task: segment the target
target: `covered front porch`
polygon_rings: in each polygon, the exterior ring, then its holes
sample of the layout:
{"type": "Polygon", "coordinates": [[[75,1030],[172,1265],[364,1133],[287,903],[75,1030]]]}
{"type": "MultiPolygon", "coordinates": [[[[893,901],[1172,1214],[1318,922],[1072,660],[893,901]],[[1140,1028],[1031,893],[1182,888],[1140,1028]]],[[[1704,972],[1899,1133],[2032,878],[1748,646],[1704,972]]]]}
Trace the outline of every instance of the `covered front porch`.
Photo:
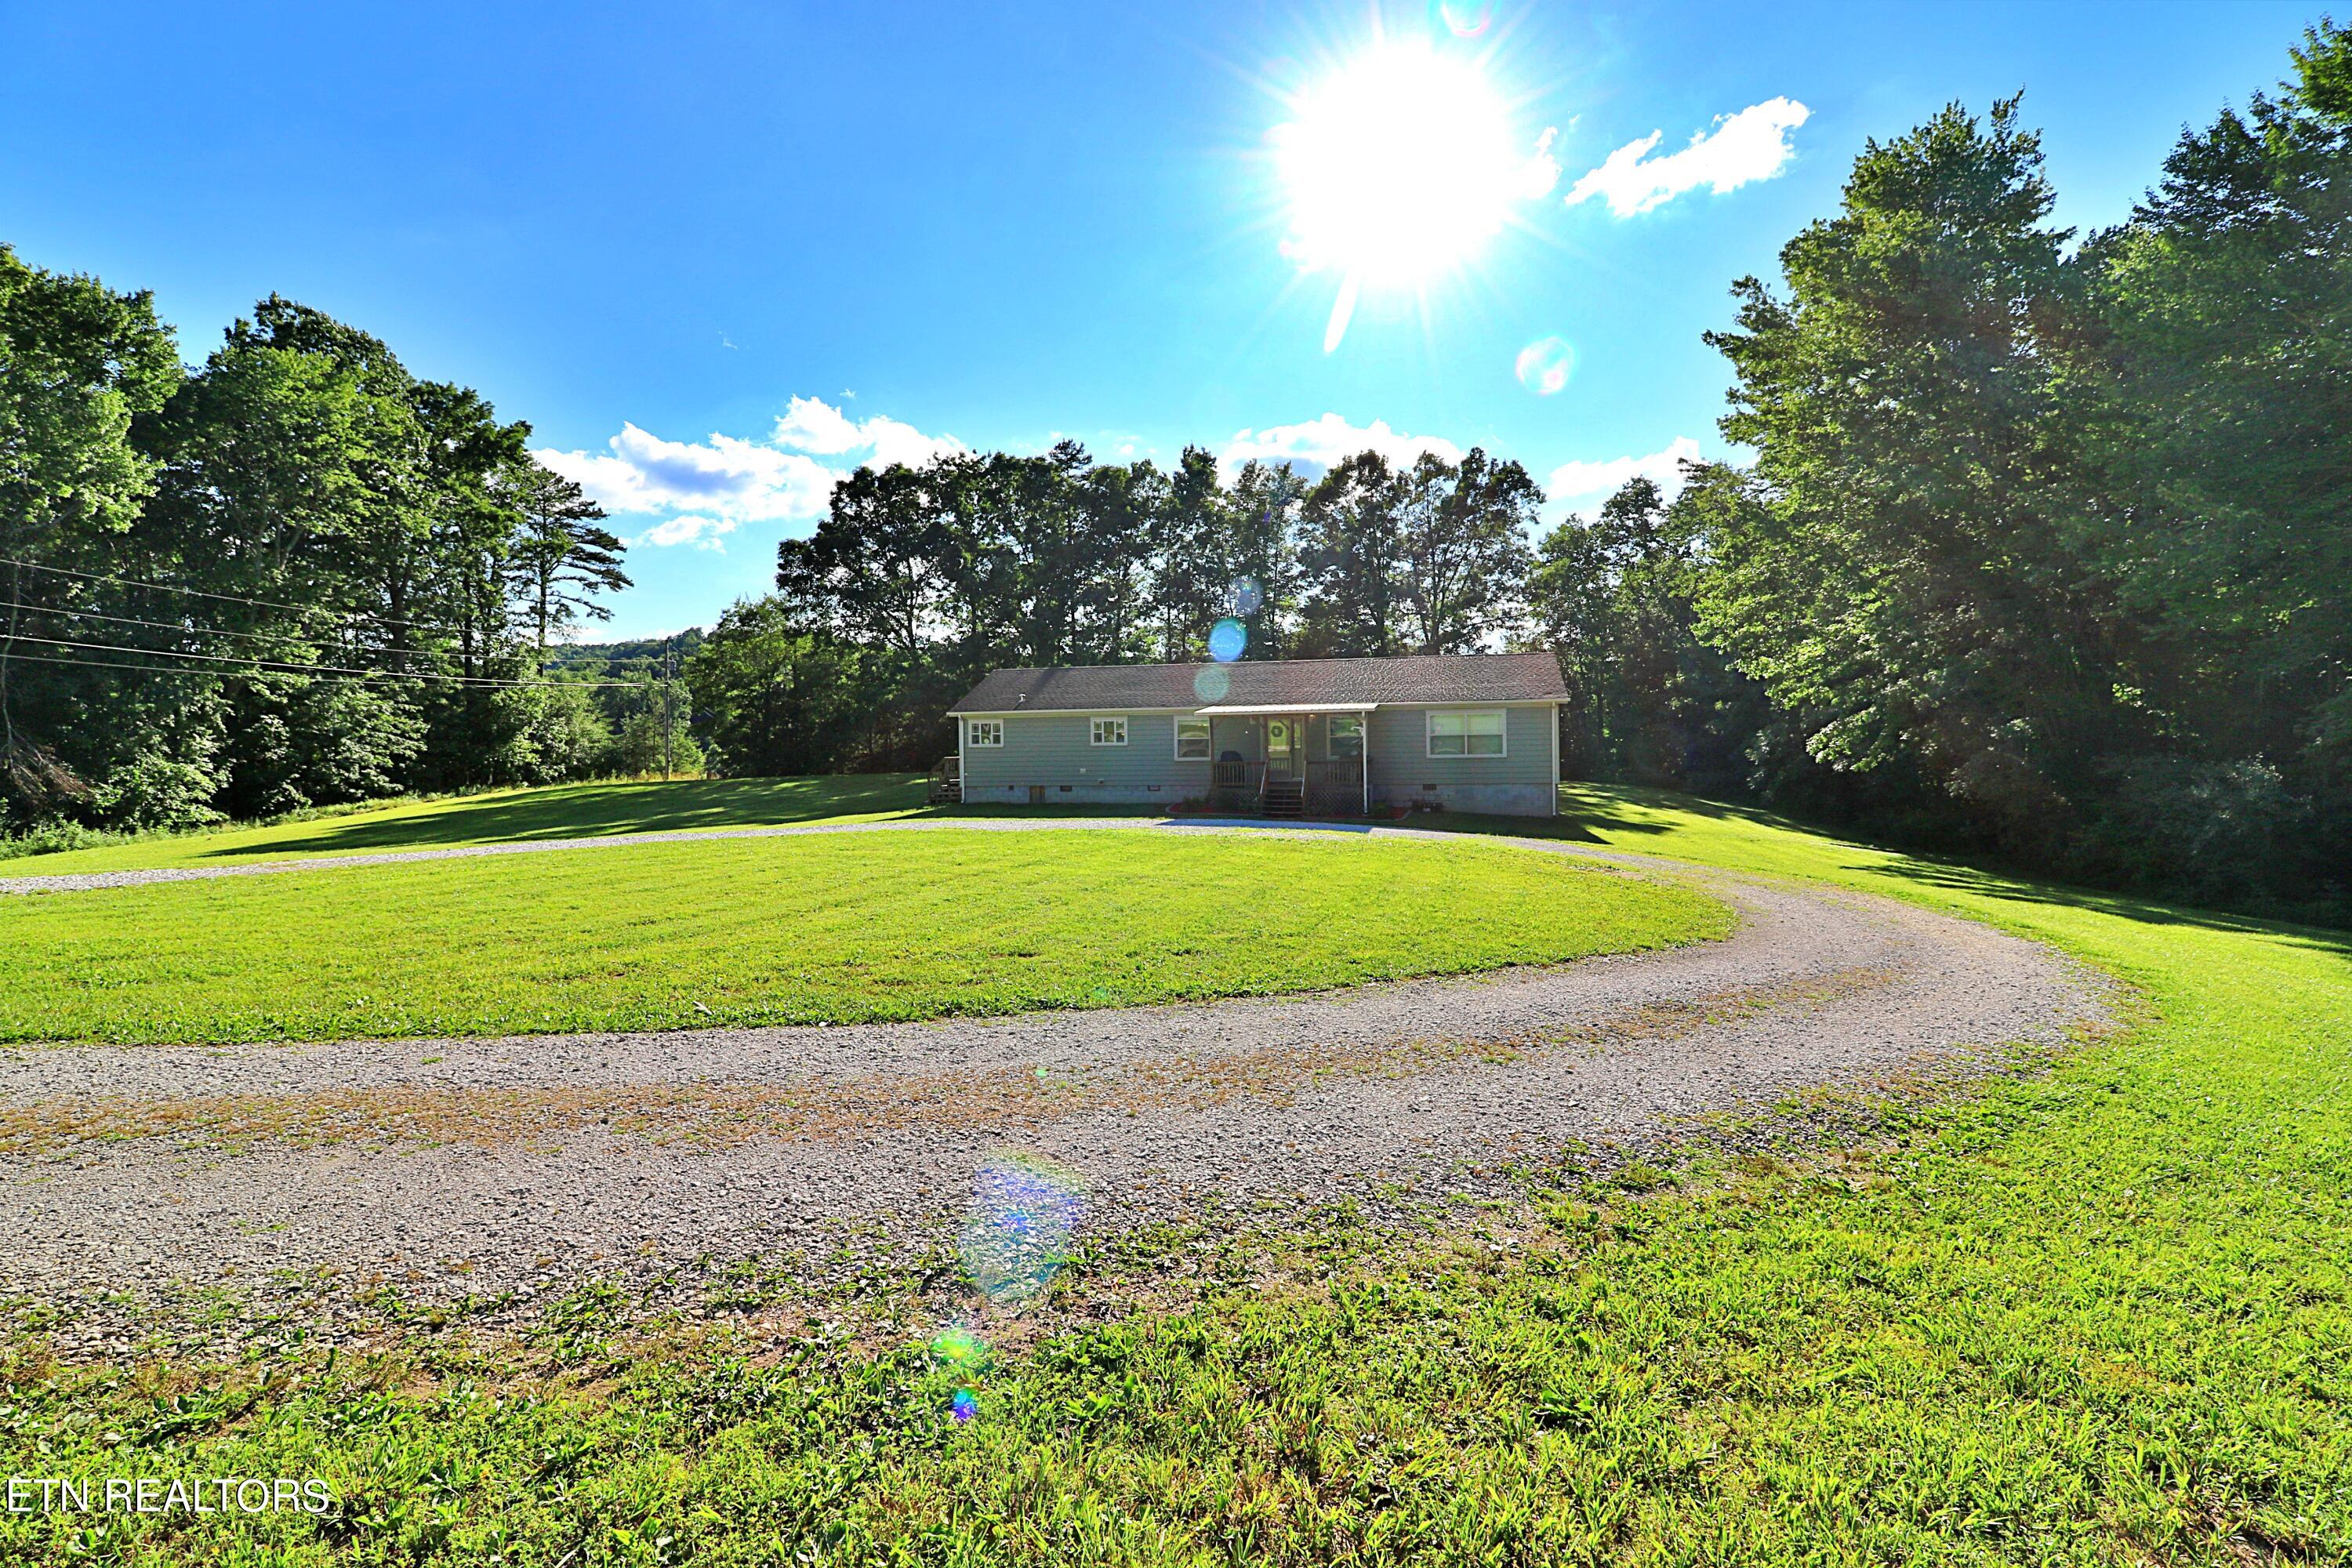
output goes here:
{"type": "Polygon", "coordinates": [[[1212,776],[1212,804],[1219,810],[1255,813],[1276,817],[1310,816],[1369,816],[1371,798],[1366,745],[1370,703],[1320,707],[1215,705],[1200,710],[1192,719],[1205,726],[1212,776]]]}

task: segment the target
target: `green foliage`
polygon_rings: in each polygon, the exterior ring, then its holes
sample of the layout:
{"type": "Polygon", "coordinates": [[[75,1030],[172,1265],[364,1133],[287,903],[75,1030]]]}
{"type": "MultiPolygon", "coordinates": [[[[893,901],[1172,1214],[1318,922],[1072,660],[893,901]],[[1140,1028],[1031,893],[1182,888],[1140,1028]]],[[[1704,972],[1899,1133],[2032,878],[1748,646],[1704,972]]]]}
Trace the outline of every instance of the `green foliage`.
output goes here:
{"type": "Polygon", "coordinates": [[[14,640],[43,629],[40,618],[27,612],[26,573],[16,563],[54,551],[61,538],[103,539],[121,532],[152,491],[157,465],[130,439],[134,419],[162,406],[180,372],[170,330],[156,319],[149,294],[117,294],[92,278],[59,276],[29,267],[0,244],[0,555],[11,563],[0,576],[5,602],[0,611],[0,830],[15,818],[56,812],[87,801],[88,786],[56,752],[59,736],[33,721],[20,727],[16,716],[26,688],[44,687],[54,648],[14,640]]]}
{"type": "Polygon", "coordinates": [[[706,759],[689,727],[689,693],[680,682],[672,681],[646,689],[605,751],[605,773],[631,777],[653,773],[692,774],[705,771],[706,759]]]}
{"type": "Polygon", "coordinates": [[[727,766],[836,767],[928,763],[944,743],[944,709],[991,667],[1202,658],[1210,627],[1228,615],[1245,621],[1251,657],[1467,650],[1497,643],[1516,619],[1539,492],[1521,466],[1475,451],[1454,465],[1429,457],[1400,474],[1372,453],[1348,461],[1311,489],[1286,465],[1246,464],[1227,479],[1208,452],[1191,447],[1166,476],[1151,463],[1094,464],[1075,442],[1039,456],[946,457],[916,469],[862,470],[837,486],[829,515],[810,538],[782,543],[775,600],[738,606],[713,637],[737,645],[701,676],[698,702],[727,766]],[[841,705],[807,695],[826,680],[843,681],[841,705]]]}
{"type": "Polygon", "coordinates": [[[1579,773],[1737,794],[1751,783],[1753,758],[1741,746],[1768,719],[1762,690],[1697,635],[1694,601],[1705,568],[1700,552],[1709,533],[1721,531],[1717,511],[1739,490],[1737,472],[1712,467],[1693,470],[1682,496],[1669,508],[1655,482],[1637,477],[1602,505],[1591,523],[1572,516],[1545,535],[1528,582],[1538,641],[1558,652],[1574,702],[1564,717],[1564,760],[1579,773]]]}
{"type": "Polygon", "coordinates": [[[1701,629],[1806,722],[1816,758],[1856,769],[1916,756],[1947,789],[2022,844],[2054,821],[2100,741],[2134,731],[2112,695],[2119,682],[2111,602],[2068,568],[2063,535],[2070,497],[2045,479],[2084,460],[2054,365],[2074,292],[2061,261],[2065,235],[2042,225],[2052,201],[2036,136],[2020,127],[2012,100],[1981,123],[1954,106],[1909,136],[1866,148],[1847,187],[1842,216],[1814,225],[1782,251],[1790,295],[1783,301],[1753,278],[1738,284],[1739,331],[1710,335],[1739,374],[1725,435],[1757,448],[1756,504],[1719,510],[1712,573],[1697,586],[1701,629]]]}
{"type": "Polygon", "coordinates": [[[61,820],[113,829],[169,828],[435,787],[571,777],[602,765],[609,747],[593,707],[540,687],[532,647],[547,632],[599,611],[590,595],[624,585],[614,541],[576,489],[530,459],[525,426],[504,422],[471,390],[415,380],[381,340],[275,295],[231,327],[201,368],[186,374],[144,299],[31,271],[0,250],[0,419],[19,421],[7,485],[41,489],[42,505],[0,506],[0,554],[9,557],[0,683],[10,763],[0,784],[0,831],[61,820]]]}
{"type": "Polygon", "coordinates": [[[141,1043],[655,1028],[903,1019],[1279,992],[1656,947],[1724,933],[1728,911],[1687,889],[1633,881],[1519,848],[1357,840],[1304,843],[1075,830],[1015,836],[958,832],[669,843],[15,898],[0,903],[0,1040],[90,1039],[141,1043]],[[1278,884],[1282,899],[1235,899],[1234,889],[1278,884]]]}
{"type": "MultiPolygon", "coordinates": [[[[2133,220],[2079,247],[2047,221],[2053,195],[2014,99],[1979,121],[1957,107],[1858,159],[1838,216],[1814,224],[1782,250],[1785,293],[1742,279],[1738,330],[1712,335],[1739,377],[1724,432],[1759,453],[1752,471],[1717,474],[1690,500],[1699,566],[1685,575],[1686,620],[1769,699],[1769,711],[1730,709],[1726,741],[1746,727],[1753,793],[1927,839],[1997,848],[2017,864],[2255,908],[2343,919],[2352,907],[2352,134],[2338,97],[2347,33],[2323,22],[2296,54],[2297,80],[2183,136],[2133,220]],[[1876,778],[1871,788],[1823,788],[1822,770],[1876,778]]],[[[1623,637],[1596,653],[1587,590],[1553,584],[1551,620],[1578,623],[1577,659],[1621,657],[1623,637]]],[[[1639,694],[1639,713],[1663,722],[1675,707],[1672,691],[1639,694]]],[[[1566,541],[1552,578],[1581,569],[1566,541]]]]}
{"type": "Polygon", "coordinates": [[[133,418],[159,408],[177,383],[178,366],[171,332],[153,314],[151,294],[117,294],[92,278],[53,274],[26,265],[0,243],[0,542],[10,555],[28,552],[68,527],[118,532],[131,521],[152,487],[155,464],[128,439],[133,418]]]}
{"type": "Polygon", "coordinates": [[[834,759],[857,751],[859,731],[887,700],[890,661],[853,644],[801,631],[782,603],[773,598],[739,603],[727,610],[684,669],[693,710],[703,715],[714,772],[738,776],[803,774],[821,771],[834,759]]]}
{"type": "Polygon", "coordinates": [[[2154,627],[2165,658],[2147,673],[2149,699],[2218,758],[2264,757],[2305,777],[2315,765],[2343,781],[2352,730],[2352,531],[2344,521],[2352,489],[2352,143],[2344,91],[2352,33],[2324,22],[2295,54],[2297,76],[2276,99],[2256,93],[2243,112],[2226,109],[2209,130],[2186,132],[2164,165],[2164,180],[2121,228],[2097,237],[2086,252],[2103,331],[2082,380],[2108,423],[2115,504],[2086,531],[2084,545],[2131,615],[2154,627]]]}
{"type": "Polygon", "coordinates": [[[515,471],[513,502],[524,520],[521,531],[509,545],[506,576],[532,631],[536,647],[544,655],[551,636],[583,619],[610,619],[611,610],[596,595],[619,592],[631,584],[619,563],[624,546],[619,539],[600,525],[605,514],[575,482],[534,463],[515,471]]]}

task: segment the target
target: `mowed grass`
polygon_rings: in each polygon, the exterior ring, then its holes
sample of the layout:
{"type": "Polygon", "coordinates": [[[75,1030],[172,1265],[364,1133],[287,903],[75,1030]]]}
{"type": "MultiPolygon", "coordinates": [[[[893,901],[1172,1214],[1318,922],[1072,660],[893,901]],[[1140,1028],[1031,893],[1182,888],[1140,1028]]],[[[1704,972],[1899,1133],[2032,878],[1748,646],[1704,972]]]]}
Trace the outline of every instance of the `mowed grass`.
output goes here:
{"type": "MultiPolygon", "coordinates": [[[[1198,1299],[1068,1330],[960,1373],[924,1352],[925,1323],[894,1345],[818,1330],[776,1353],[728,1337],[657,1354],[602,1347],[596,1302],[572,1304],[573,1371],[542,1383],[460,1358],[428,1373],[413,1357],[63,1371],[28,1345],[0,1371],[0,1447],[26,1475],[321,1476],[343,1501],[332,1515],[91,1521],[64,1515],[0,1517],[0,1541],[28,1560],[481,1563],[1821,1564],[2343,1563],[2352,1558],[2352,952],[2347,937],[2033,887],[1825,839],[1770,820],[1654,795],[1586,790],[1568,830],[1625,847],[1891,893],[2053,941],[2139,988],[2132,1026],[2039,1077],[1988,1080],[1972,1094],[1899,1114],[1865,1146],[1655,1173],[1548,1197],[1489,1244],[1470,1215],[1420,1249],[1303,1231],[1271,1268],[1251,1240],[1182,1246],[1167,1261],[1205,1283],[1198,1299]],[[959,1376],[977,1394],[975,1419],[953,1421],[948,1397],[959,1376]]],[[[1098,1258],[1063,1285],[1076,1298],[1108,1277],[1098,1258]]]]}
{"type": "Polygon", "coordinates": [[[1727,909],[1685,888],[1618,876],[1534,851],[1482,844],[1193,836],[1139,828],[1056,832],[926,831],[637,845],[270,875],[0,900],[0,1040],[170,1043],[636,1029],[919,1018],[1262,994],[1571,959],[1704,939],[1729,930],[1727,909]]]}
{"type": "Polygon", "coordinates": [[[925,805],[925,784],[918,774],[877,774],[652,783],[593,783],[489,792],[300,820],[138,839],[129,842],[0,860],[0,878],[235,864],[263,860],[459,847],[509,841],[883,819],[919,814],[925,805]]]}

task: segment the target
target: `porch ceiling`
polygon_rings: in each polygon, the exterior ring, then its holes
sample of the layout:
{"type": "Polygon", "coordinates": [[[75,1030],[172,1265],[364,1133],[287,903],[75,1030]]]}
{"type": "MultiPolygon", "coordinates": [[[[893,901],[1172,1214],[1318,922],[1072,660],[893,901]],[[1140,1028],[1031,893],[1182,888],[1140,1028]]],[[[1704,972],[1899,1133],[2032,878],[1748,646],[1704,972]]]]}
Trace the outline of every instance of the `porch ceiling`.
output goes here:
{"type": "Polygon", "coordinates": [[[1277,716],[1303,714],[1364,713],[1378,708],[1378,703],[1293,702],[1276,704],[1223,704],[1205,706],[1195,710],[1195,716],[1225,717],[1254,716],[1277,716]]]}

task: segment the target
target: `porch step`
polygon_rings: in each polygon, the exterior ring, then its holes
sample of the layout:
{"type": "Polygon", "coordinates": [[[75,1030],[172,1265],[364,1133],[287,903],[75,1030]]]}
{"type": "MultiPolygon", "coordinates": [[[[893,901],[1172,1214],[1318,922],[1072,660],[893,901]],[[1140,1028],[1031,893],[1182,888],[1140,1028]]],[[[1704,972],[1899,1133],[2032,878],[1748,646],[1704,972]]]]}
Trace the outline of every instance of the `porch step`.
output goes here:
{"type": "Polygon", "coordinates": [[[1267,781],[1263,797],[1263,810],[1268,817],[1300,818],[1303,815],[1304,795],[1304,782],[1297,779],[1276,779],[1267,781]]]}

